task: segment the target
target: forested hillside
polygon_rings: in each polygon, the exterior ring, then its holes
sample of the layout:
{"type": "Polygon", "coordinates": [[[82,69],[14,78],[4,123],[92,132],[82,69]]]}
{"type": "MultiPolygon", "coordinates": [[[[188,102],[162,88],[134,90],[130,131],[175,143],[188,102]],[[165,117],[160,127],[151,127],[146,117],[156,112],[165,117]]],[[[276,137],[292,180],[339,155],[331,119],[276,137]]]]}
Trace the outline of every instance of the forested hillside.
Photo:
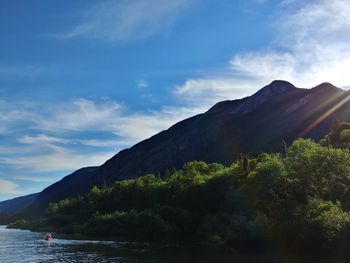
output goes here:
{"type": "Polygon", "coordinates": [[[281,153],[270,154],[262,153],[253,159],[242,155],[236,162],[228,166],[216,163],[192,162],[185,164],[181,170],[168,171],[164,178],[152,175],[117,182],[111,186],[95,187],[86,195],[50,204],[47,210],[47,216],[44,221],[28,222],[16,222],[12,227],[22,226],[35,229],[44,227],[58,232],[79,233],[95,236],[124,237],[143,240],[189,241],[224,244],[230,246],[251,244],[262,245],[274,240],[295,244],[307,244],[328,247],[341,241],[346,241],[350,225],[350,153],[348,149],[348,124],[335,123],[331,132],[319,144],[310,140],[298,139],[289,148],[285,147],[281,153]]]}

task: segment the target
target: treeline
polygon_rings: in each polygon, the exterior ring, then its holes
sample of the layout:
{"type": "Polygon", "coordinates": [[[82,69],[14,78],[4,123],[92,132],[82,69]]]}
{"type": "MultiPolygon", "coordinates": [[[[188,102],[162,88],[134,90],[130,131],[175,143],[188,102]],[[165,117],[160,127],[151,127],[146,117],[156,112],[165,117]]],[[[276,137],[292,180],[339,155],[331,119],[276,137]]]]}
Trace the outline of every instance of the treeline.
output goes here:
{"type": "MultiPolygon", "coordinates": [[[[249,158],[242,155],[238,161],[227,167],[220,164],[209,164],[202,162],[190,162],[181,169],[168,172],[164,178],[152,175],[116,182],[113,186],[94,187],[87,195],[50,204],[47,210],[47,218],[40,222],[16,222],[14,228],[26,224],[25,228],[48,227],[58,232],[79,233],[87,235],[109,237],[123,237],[142,240],[186,242],[200,242],[222,244],[229,246],[246,245],[263,245],[272,242],[327,247],[349,241],[350,219],[350,153],[346,146],[337,148],[335,138],[325,139],[321,145],[310,140],[298,139],[289,148],[285,148],[282,153],[271,154],[263,153],[255,158],[249,158]]],[[[341,127],[337,126],[330,134],[341,127]]]]}

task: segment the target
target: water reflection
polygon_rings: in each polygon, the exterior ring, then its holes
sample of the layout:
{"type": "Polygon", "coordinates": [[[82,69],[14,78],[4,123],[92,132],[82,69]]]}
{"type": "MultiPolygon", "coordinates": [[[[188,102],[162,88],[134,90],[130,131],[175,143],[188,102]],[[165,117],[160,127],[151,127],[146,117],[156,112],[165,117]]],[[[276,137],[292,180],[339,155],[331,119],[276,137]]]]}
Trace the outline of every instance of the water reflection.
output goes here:
{"type": "Polygon", "coordinates": [[[282,253],[263,253],[231,252],[212,249],[205,249],[197,247],[191,248],[186,248],[177,246],[153,245],[129,242],[102,241],[90,240],[78,240],[68,236],[58,235],[53,235],[53,240],[49,242],[43,240],[43,233],[36,233],[28,231],[6,229],[0,225],[0,263],[25,262],[119,262],[171,263],[175,262],[188,263],[231,262],[243,262],[276,263],[283,262],[290,263],[294,262],[303,263],[324,263],[328,262],[337,263],[349,262],[342,257],[334,256],[330,258],[315,256],[308,256],[298,257],[292,254],[287,255],[282,253]]]}

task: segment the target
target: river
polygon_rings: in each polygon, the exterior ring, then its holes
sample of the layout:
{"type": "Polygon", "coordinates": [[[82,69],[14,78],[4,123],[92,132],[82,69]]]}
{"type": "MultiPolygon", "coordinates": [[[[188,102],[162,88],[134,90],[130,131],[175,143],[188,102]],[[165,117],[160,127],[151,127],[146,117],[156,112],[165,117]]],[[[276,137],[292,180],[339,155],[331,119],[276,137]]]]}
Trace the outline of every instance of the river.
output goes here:
{"type": "Polygon", "coordinates": [[[160,262],[168,263],[179,262],[183,263],[196,262],[206,263],[213,262],[244,262],[251,263],[255,262],[264,263],[286,262],[289,263],[296,262],[300,263],[313,262],[333,262],[342,263],[347,261],[338,257],[332,258],[302,258],[291,255],[285,255],[273,253],[256,254],[246,253],[227,253],[189,248],[172,247],[163,245],[158,246],[146,244],[130,242],[103,241],[91,240],[79,240],[71,236],[59,235],[53,235],[53,240],[49,242],[43,240],[44,233],[33,232],[25,230],[8,229],[4,226],[0,226],[0,263],[17,263],[26,262],[30,263],[43,262],[53,262],[57,263],[64,262],[123,262],[127,263],[136,262],[160,262]]]}

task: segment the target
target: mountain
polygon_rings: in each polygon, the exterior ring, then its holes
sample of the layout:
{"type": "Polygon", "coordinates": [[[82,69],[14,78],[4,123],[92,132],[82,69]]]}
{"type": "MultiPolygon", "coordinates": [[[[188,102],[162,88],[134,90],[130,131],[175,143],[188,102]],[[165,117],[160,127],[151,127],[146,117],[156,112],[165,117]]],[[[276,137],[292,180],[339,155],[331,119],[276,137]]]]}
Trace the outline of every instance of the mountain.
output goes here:
{"type": "Polygon", "coordinates": [[[274,81],[253,95],[244,99],[219,102],[206,112],[180,122],[148,139],[137,144],[131,148],[120,152],[101,166],[97,174],[100,179],[112,182],[116,180],[131,178],[149,173],[163,173],[168,169],[181,167],[185,163],[192,160],[202,160],[208,162],[217,162],[228,164],[235,160],[240,153],[255,154],[262,151],[270,151],[279,150],[283,140],[290,143],[296,138],[301,136],[308,137],[318,140],[329,130],[334,118],[349,119],[350,115],[346,114],[350,108],[348,103],[330,114],[311,130],[309,126],[349,95],[346,91],[339,89],[328,83],[324,83],[312,89],[300,89],[285,81],[274,81]]]}
{"type": "Polygon", "coordinates": [[[287,81],[276,80],[249,97],[237,100],[219,102],[206,112],[179,122],[168,129],[157,134],[127,149],[121,151],[99,167],[84,168],[77,171],[45,189],[38,195],[37,199],[32,207],[44,207],[51,201],[56,201],[66,197],[70,197],[82,194],[89,190],[92,186],[140,176],[150,173],[163,175],[169,169],[181,167],[184,163],[195,160],[202,160],[208,162],[219,162],[225,164],[231,164],[241,153],[254,155],[262,151],[279,151],[283,141],[290,143],[298,137],[306,137],[318,140],[328,132],[335,118],[350,122],[349,92],[338,88],[329,83],[323,83],[311,89],[299,89],[287,81]]]}
{"type": "Polygon", "coordinates": [[[19,197],[4,201],[0,202],[0,212],[5,214],[9,216],[11,216],[18,212],[18,211],[22,210],[26,208],[34,202],[39,194],[40,193],[35,193],[33,194],[28,195],[20,197],[19,197]]]}
{"type": "Polygon", "coordinates": [[[79,195],[79,194],[83,194],[89,191],[94,184],[100,184],[95,177],[97,170],[98,172],[98,167],[86,167],[80,169],[65,177],[61,180],[51,185],[43,190],[39,195],[37,199],[37,203],[43,204],[45,205],[51,201],[55,201],[79,195]],[[72,186],[75,189],[72,192],[72,186]]]}

